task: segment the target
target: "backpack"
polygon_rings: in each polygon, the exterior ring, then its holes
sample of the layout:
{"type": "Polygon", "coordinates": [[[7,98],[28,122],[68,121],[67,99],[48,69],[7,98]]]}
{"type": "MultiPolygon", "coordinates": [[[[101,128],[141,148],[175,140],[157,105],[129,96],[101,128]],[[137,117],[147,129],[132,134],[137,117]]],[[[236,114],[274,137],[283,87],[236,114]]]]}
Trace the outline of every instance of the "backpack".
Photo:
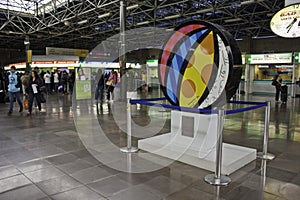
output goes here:
{"type": "Polygon", "coordinates": [[[26,87],[24,88],[28,87],[29,83],[30,77],[29,75],[24,75],[21,77],[21,80],[22,84],[26,87]]]}
{"type": "Polygon", "coordinates": [[[275,86],[277,85],[277,76],[273,78],[272,81],[272,85],[275,86]]]}
{"type": "Polygon", "coordinates": [[[17,76],[17,84],[15,86],[16,88],[20,88],[22,85],[22,84],[21,80],[19,76],[17,76]]]}

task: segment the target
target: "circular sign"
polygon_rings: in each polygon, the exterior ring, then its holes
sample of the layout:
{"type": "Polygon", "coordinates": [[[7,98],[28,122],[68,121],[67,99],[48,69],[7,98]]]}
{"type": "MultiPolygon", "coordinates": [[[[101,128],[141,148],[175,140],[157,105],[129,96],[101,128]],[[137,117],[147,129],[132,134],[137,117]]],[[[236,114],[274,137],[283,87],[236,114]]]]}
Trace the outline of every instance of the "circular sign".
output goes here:
{"type": "Polygon", "coordinates": [[[171,104],[186,107],[194,107],[205,108],[211,106],[213,103],[218,102],[223,95],[229,79],[233,71],[233,58],[237,55],[241,63],[241,56],[236,44],[230,44],[235,42],[230,34],[223,29],[223,27],[208,22],[200,21],[192,21],[184,24],[176,28],[174,32],[166,43],[160,57],[159,76],[161,88],[165,96],[171,104]],[[235,47],[234,53],[231,46],[235,47]]]}
{"type": "Polygon", "coordinates": [[[271,22],[270,23],[271,30],[276,34],[282,37],[289,38],[295,38],[300,36],[300,4],[296,4],[284,8],[276,13],[272,18],[271,22]]]}

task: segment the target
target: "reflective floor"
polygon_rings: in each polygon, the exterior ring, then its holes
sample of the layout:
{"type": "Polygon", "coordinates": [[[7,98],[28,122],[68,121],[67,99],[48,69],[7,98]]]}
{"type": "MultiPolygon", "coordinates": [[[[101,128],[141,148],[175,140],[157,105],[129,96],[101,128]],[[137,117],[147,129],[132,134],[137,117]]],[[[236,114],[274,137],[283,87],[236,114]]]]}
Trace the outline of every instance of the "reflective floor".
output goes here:
{"type": "MultiPolygon", "coordinates": [[[[273,97],[251,96],[247,97],[241,96],[239,100],[264,102],[271,101],[270,133],[268,145],[268,151],[277,157],[271,161],[255,160],[244,167],[229,175],[232,181],[228,186],[213,186],[204,182],[204,177],[212,172],[201,169],[176,161],[165,159],[147,154],[153,160],[162,161],[154,164],[142,160],[134,155],[141,155],[146,152],[140,151],[131,155],[124,153],[120,153],[119,148],[127,146],[126,123],[126,103],[117,101],[106,104],[101,107],[92,100],[80,100],[72,103],[72,95],[52,95],[47,97],[47,103],[43,105],[42,113],[35,110],[31,116],[26,116],[26,112],[19,114],[17,106],[11,116],[7,116],[8,104],[0,104],[0,199],[7,200],[13,199],[22,200],[46,199],[95,200],[107,199],[112,200],[197,200],[201,199],[252,200],[262,199],[273,200],[281,200],[285,199],[298,200],[300,195],[300,98],[290,98],[286,104],[275,103],[273,97]]],[[[224,133],[223,140],[227,143],[231,143],[252,148],[262,152],[265,114],[265,108],[225,116],[224,133]]],[[[132,131],[133,138],[132,145],[136,147],[138,138],[169,132],[170,127],[170,111],[160,108],[156,109],[141,105],[131,107],[133,124],[132,131]]],[[[226,109],[236,109],[238,105],[228,105],[226,109]]]]}

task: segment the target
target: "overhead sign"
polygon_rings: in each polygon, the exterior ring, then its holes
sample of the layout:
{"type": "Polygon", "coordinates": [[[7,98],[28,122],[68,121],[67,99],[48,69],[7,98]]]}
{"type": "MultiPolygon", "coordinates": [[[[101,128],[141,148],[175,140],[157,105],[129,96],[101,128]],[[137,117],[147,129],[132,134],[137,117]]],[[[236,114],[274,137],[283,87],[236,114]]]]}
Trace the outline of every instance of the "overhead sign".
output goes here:
{"type": "Polygon", "coordinates": [[[294,63],[299,63],[299,59],[300,61],[299,56],[300,53],[299,52],[295,52],[294,55],[294,63]]]}
{"type": "Polygon", "coordinates": [[[296,4],[284,8],[276,13],[273,17],[270,23],[271,30],[276,34],[282,37],[287,38],[293,38],[300,37],[300,4],[296,4]]]}
{"type": "Polygon", "coordinates": [[[82,57],[87,57],[87,56],[89,52],[88,50],[82,49],[75,49],[63,48],[47,47],[46,48],[46,55],[66,55],[82,57]]]}
{"type": "Polygon", "coordinates": [[[292,63],[292,53],[281,53],[277,54],[251,54],[247,55],[247,64],[271,64],[288,63],[292,63]]]}
{"type": "Polygon", "coordinates": [[[288,6],[293,4],[300,3],[300,0],[285,0],[285,6],[288,6]]]}
{"type": "Polygon", "coordinates": [[[158,59],[149,59],[151,60],[147,60],[146,63],[148,67],[158,67],[158,59]]]}

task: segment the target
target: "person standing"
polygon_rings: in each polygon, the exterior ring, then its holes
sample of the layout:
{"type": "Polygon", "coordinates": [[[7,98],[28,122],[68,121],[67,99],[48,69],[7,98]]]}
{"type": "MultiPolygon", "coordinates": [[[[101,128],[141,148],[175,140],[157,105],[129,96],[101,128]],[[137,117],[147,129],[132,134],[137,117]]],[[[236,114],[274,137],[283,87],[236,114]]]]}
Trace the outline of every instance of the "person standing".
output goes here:
{"type": "Polygon", "coordinates": [[[46,89],[46,93],[48,96],[51,92],[51,76],[49,71],[47,71],[44,75],[43,79],[44,77],[44,80],[46,89]]]}
{"type": "Polygon", "coordinates": [[[95,91],[95,100],[98,102],[99,97],[100,98],[100,102],[101,106],[103,102],[104,84],[104,74],[103,74],[101,69],[98,69],[97,75],[95,79],[97,79],[95,80],[99,82],[96,84],[95,91]]]}
{"type": "Polygon", "coordinates": [[[15,66],[11,66],[11,72],[8,77],[8,83],[9,101],[10,103],[8,115],[11,115],[13,111],[14,100],[14,96],[15,97],[19,105],[19,112],[22,112],[23,110],[23,103],[21,99],[20,94],[21,81],[16,73],[16,68],[15,66]]]}
{"type": "Polygon", "coordinates": [[[43,84],[42,81],[39,77],[38,73],[36,71],[32,71],[32,73],[31,78],[29,82],[29,86],[27,90],[29,97],[28,115],[31,115],[32,111],[32,108],[34,99],[35,97],[36,101],[39,111],[41,111],[41,106],[40,95],[39,97],[41,90],[40,92],[40,88],[43,84]]]}
{"type": "Polygon", "coordinates": [[[279,98],[281,90],[281,85],[282,81],[281,74],[276,75],[273,79],[272,84],[274,86],[275,86],[276,91],[275,98],[275,102],[279,102],[279,98]]]}
{"type": "Polygon", "coordinates": [[[53,77],[54,81],[53,79],[54,83],[54,90],[57,94],[58,92],[59,80],[59,76],[56,70],[54,74],[53,73],[53,77]]]}
{"type": "Polygon", "coordinates": [[[63,94],[68,94],[68,79],[69,79],[68,75],[66,71],[63,71],[61,78],[61,83],[63,87],[63,94]]]}

